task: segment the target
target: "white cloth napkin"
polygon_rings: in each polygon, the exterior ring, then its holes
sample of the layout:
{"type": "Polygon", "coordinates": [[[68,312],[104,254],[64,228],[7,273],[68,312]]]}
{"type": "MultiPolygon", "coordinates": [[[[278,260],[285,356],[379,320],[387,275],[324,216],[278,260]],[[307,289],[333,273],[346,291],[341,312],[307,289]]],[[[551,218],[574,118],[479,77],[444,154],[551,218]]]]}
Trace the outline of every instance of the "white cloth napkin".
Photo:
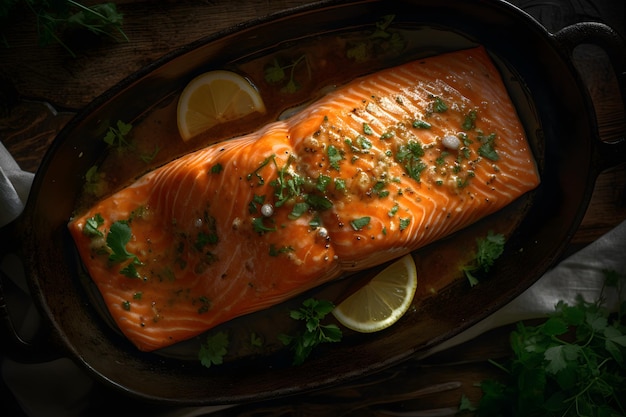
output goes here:
{"type": "MultiPolygon", "coordinates": [[[[626,221],[614,229],[584,249],[565,260],[546,274],[524,293],[497,312],[483,320],[461,334],[425,353],[424,357],[471,339],[493,328],[525,319],[542,317],[553,310],[559,300],[573,302],[579,293],[590,301],[596,298],[603,284],[603,270],[611,269],[626,275],[626,221]]],[[[1,370],[2,378],[29,417],[79,416],[87,408],[88,395],[93,385],[88,375],[71,361],[65,358],[42,364],[22,364],[2,357],[1,370]]],[[[4,146],[0,142],[0,228],[17,217],[23,208],[34,175],[21,170],[4,146]]],[[[0,260],[0,267],[24,292],[28,293],[19,260],[15,257],[9,256],[0,260]]],[[[190,417],[204,415],[225,407],[184,407],[186,408],[164,410],[160,417],[190,417]]],[[[31,306],[25,307],[21,319],[22,323],[15,326],[25,335],[32,334],[38,323],[35,309],[31,306]]],[[[608,303],[616,304],[617,300],[609,298],[608,303]]]]}
{"type": "Polygon", "coordinates": [[[20,168],[0,141],[0,228],[9,223],[18,216],[21,212],[27,199],[34,174],[21,170],[20,168]]]}

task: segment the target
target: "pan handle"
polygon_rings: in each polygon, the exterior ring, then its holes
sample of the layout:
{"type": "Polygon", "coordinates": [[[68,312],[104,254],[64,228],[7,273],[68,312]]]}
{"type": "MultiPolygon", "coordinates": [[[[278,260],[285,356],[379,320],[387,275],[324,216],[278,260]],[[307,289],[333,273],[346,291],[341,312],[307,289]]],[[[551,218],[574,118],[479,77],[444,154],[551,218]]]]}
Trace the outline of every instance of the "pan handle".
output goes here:
{"type": "MultiPolygon", "coordinates": [[[[575,48],[583,44],[592,44],[602,48],[607,55],[614,71],[619,88],[616,93],[621,95],[622,105],[622,114],[626,119],[626,44],[623,38],[610,27],[602,23],[594,22],[581,22],[566,27],[554,34],[555,40],[568,51],[571,57],[575,48]]],[[[611,141],[600,141],[597,148],[597,165],[601,171],[617,165],[626,161],[626,132],[621,132],[621,137],[611,141]]]]}
{"type": "Polygon", "coordinates": [[[21,259],[15,251],[16,245],[19,241],[18,220],[0,228],[0,355],[21,363],[41,363],[50,361],[61,357],[52,333],[47,327],[41,323],[41,316],[32,303],[31,296],[9,276],[6,270],[11,268],[11,274],[18,272],[21,265],[21,259]],[[24,337],[21,333],[15,320],[17,317],[16,302],[25,307],[23,313],[28,321],[32,336],[24,337]],[[12,305],[9,300],[16,300],[12,305]]]}

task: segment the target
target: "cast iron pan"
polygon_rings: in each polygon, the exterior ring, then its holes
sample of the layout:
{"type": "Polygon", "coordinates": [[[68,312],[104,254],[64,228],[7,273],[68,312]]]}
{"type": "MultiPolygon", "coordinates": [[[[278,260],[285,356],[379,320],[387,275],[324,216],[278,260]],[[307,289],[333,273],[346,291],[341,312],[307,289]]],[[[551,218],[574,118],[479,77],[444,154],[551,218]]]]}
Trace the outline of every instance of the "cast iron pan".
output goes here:
{"type": "Polygon", "coordinates": [[[526,289],[555,262],[582,219],[598,172],[625,160],[626,144],[624,140],[610,144],[599,141],[594,110],[586,89],[570,60],[575,46],[588,42],[600,46],[608,53],[625,98],[626,51],[623,42],[609,27],[594,23],[576,24],[553,35],[520,10],[505,2],[453,0],[442,1],[408,0],[390,2],[382,1],[327,2],[305,7],[246,24],[188,45],[124,80],[90,104],[61,131],[44,158],[36,177],[24,213],[13,224],[1,231],[3,246],[17,247],[26,268],[29,287],[49,331],[33,343],[25,343],[13,332],[3,298],[0,308],[5,329],[3,337],[8,353],[23,358],[40,358],[43,351],[72,357],[97,379],[139,398],[174,404],[218,404],[270,398],[322,387],[372,373],[450,338],[497,309],[526,289]],[[507,244],[506,252],[492,271],[490,282],[478,291],[470,290],[464,282],[455,283],[387,330],[371,335],[349,335],[343,342],[322,348],[297,369],[268,357],[207,369],[195,362],[137,350],[107,324],[81,284],[73,248],[65,227],[77,201],[84,174],[104,150],[100,139],[112,121],[125,120],[183,87],[195,74],[308,39],[314,35],[370,27],[388,13],[396,16],[392,27],[444,34],[421,38],[415,56],[442,52],[481,43],[499,64],[530,139],[541,170],[542,185],[525,199],[524,214],[507,244]]]}

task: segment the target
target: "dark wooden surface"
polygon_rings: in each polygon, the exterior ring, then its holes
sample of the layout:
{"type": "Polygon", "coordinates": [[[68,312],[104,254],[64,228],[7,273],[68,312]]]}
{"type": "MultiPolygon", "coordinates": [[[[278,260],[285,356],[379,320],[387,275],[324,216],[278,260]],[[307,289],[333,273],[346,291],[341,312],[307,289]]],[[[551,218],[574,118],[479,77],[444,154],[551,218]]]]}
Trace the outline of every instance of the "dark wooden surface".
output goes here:
{"type": "MultiPolygon", "coordinates": [[[[309,3],[301,0],[258,1],[160,1],[117,0],[118,9],[124,14],[124,30],[130,41],[120,43],[96,40],[92,38],[73,40],[71,44],[76,54],[74,58],[58,45],[38,47],[34,18],[24,9],[22,17],[11,22],[5,33],[8,47],[0,47],[0,140],[24,170],[35,172],[45,152],[57,133],[79,109],[122,79],[168,52],[188,43],[239,23],[309,3]]],[[[402,407],[428,408],[457,405],[462,392],[476,400],[480,394],[474,384],[495,371],[484,360],[506,354],[507,328],[487,334],[465,346],[427,363],[411,364],[376,377],[402,381],[402,393],[437,383],[455,381],[460,384],[442,392],[431,394],[419,393],[410,400],[405,397],[391,399],[404,401],[402,407]]],[[[581,225],[570,245],[570,252],[587,245],[626,219],[626,164],[622,163],[600,175],[589,207],[581,225]]],[[[587,84],[595,104],[601,137],[607,141],[625,136],[626,126],[623,108],[611,70],[599,49],[583,47],[576,54],[577,65],[587,84]]],[[[511,0],[553,30],[581,20],[603,21],[625,36],[624,5],[621,0],[567,0],[553,1],[511,0]]],[[[336,401],[346,404],[353,400],[360,405],[364,397],[376,399],[380,391],[395,384],[379,383],[365,388],[345,387],[327,393],[286,400],[282,403],[248,406],[232,409],[222,415],[252,415],[253,411],[266,407],[273,411],[266,415],[326,415],[319,404],[336,401]]],[[[103,388],[94,394],[92,412],[98,409],[101,415],[120,409],[110,405],[122,401],[113,393],[103,388]]],[[[125,406],[131,414],[151,407],[131,402],[125,406]]],[[[359,415],[375,415],[373,411],[361,410],[359,415]]],[[[388,401],[390,392],[380,394],[388,401]]]]}

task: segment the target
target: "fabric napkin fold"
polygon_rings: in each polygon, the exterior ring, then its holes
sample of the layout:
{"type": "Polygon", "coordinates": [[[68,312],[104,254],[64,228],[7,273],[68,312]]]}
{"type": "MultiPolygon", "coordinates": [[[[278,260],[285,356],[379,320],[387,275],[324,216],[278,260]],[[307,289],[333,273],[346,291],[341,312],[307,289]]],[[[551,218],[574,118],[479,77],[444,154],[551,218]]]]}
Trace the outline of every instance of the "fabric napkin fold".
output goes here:
{"type": "MultiPolygon", "coordinates": [[[[423,354],[424,357],[467,341],[493,328],[521,320],[542,317],[553,310],[559,299],[573,304],[578,294],[590,301],[596,299],[603,285],[604,270],[611,269],[626,276],[626,221],[611,231],[585,248],[566,259],[547,273],[525,292],[501,309],[464,332],[423,354]]],[[[88,401],[93,382],[85,372],[71,361],[65,358],[42,364],[22,364],[2,357],[1,374],[4,382],[12,392],[28,417],[80,416],[89,407],[88,401]]],[[[0,142],[0,227],[9,223],[21,213],[27,198],[34,174],[22,171],[4,146],[0,142]]],[[[15,257],[8,256],[0,261],[2,272],[9,277],[24,294],[21,300],[28,300],[27,294],[28,290],[19,260],[15,257]]],[[[21,314],[16,325],[22,335],[34,334],[38,323],[38,316],[32,305],[22,306],[25,313],[21,314]]],[[[176,409],[164,409],[160,417],[190,417],[204,415],[223,408],[219,407],[188,407],[176,409]]],[[[617,304],[617,299],[609,297],[607,301],[610,306],[617,304]]]]}
{"type": "Polygon", "coordinates": [[[29,193],[34,174],[22,170],[2,143],[0,141],[0,227],[4,226],[12,221],[21,213],[29,193]]]}

